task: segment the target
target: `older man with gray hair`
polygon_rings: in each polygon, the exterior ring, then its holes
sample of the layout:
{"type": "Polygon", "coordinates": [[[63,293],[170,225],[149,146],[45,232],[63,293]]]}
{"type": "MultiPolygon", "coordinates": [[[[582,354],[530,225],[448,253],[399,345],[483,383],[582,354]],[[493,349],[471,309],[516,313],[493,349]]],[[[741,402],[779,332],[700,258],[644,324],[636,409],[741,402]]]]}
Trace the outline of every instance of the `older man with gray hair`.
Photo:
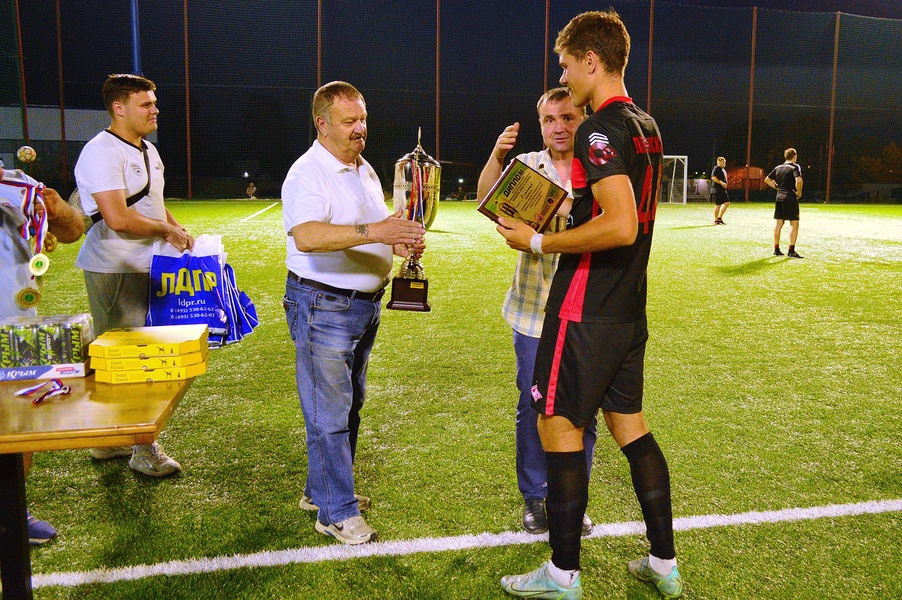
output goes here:
{"type": "Polygon", "coordinates": [[[349,83],[334,81],[315,91],[311,112],[318,136],[309,150],[292,165],[282,186],[283,215],[287,246],[287,283],[283,300],[289,331],[296,348],[296,381],[306,428],[308,471],[301,509],[318,511],[315,530],[346,544],[362,544],[376,539],[378,533],[359,514],[371,504],[369,498],[355,494],[353,467],[360,421],[360,411],[364,403],[368,361],[380,323],[381,301],[395,254],[402,257],[425,250],[423,225],[403,218],[401,210],[390,215],[377,174],[361,155],[367,139],[367,111],[363,95],[349,83]]]}

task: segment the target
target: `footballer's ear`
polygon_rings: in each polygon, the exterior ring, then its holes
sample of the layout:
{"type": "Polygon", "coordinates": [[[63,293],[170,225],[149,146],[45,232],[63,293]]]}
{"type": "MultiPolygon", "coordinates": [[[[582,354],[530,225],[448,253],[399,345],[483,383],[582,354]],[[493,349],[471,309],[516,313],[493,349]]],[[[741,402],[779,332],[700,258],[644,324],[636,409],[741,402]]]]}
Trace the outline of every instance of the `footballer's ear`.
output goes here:
{"type": "Polygon", "coordinates": [[[582,60],[585,64],[588,72],[593,74],[599,65],[600,61],[598,56],[593,50],[588,50],[582,60]]]}

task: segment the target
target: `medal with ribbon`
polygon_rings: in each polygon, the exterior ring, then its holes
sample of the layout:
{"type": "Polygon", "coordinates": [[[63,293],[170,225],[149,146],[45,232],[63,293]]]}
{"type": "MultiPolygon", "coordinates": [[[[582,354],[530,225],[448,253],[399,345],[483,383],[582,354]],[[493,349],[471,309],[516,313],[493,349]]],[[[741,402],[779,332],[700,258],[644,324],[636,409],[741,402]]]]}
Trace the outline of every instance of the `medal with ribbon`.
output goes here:
{"type": "Polygon", "coordinates": [[[42,193],[45,186],[40,184],[26,187],[24,198],[21,207],[22,212],[26,220],[22,227],[22,237],[27,240],[34,236],[34,255],[29,262],[29,268],[32,274],[36,276],[44,275],[49,267],[49,259],[43,252],[45,242],[48,232],[48,224],[47,213],[42,193]]]}
{"type": "Polygon", "coordinates": [[[60,379],[52,379],[39,384],[18,390],[13,394],[16,396],[29,396],[41,392],[47,385],[52,386],[41,395],[32,399],[32,404],[37,405],[46,399],[59,395],[67,395],[71,392],[71,388],[63,383],[60,379]]]}

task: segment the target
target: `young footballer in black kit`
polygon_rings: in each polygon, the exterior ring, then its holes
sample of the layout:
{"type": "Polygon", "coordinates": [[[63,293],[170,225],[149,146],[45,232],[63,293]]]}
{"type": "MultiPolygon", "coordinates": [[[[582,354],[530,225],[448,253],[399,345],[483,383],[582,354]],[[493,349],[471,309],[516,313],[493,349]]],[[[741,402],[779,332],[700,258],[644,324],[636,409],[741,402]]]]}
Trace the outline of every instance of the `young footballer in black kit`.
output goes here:
{"type": "Polygon", "coordinates": [[[502,586],[510,595],[534,598],[580,599],[582,595],[580,576],[580,527],[588,500],[588,478],[582,442],[583,430],[600,409],[613,437],[629,462],[633,485],[641,507],[651,545],[650,556],[629,562],[629,571],[640,580],[650,582],[668,599],[682,595],[682,582],[675,560],[669,473],[664,455],[647,427],[642,410],[644,352],[648,334],[646,324],[646,276],[660,186],[663,151],[660,133],[654,120],[633,104],[622,80],[629,52],[629,35],[615,11],[582,13],[559,33],[555,49],[564,72],[560,82],[568,87],[575,106],[591,106],[593,113],[577,129],[571,180],[575,197],[571,211],[572,223],[566,231],[542,236],[523,223],[501,218],[498,229],[513,249],[537,253],[556,252],[562,254],[550,291],[534,372],[533,407],[539,414],[538,427],[548,466],[547,506],[551,560],[529,574],[502,577],[502,586]]]}

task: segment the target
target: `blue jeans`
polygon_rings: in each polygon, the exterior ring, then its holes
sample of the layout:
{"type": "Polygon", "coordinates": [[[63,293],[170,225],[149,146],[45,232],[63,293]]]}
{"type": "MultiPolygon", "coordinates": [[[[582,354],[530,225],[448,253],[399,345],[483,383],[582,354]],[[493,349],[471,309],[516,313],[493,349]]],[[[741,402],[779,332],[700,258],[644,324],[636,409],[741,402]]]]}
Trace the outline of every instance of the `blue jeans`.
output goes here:
{"type": "MultiPolygon", "coordinates": [[[[531,408],[531,390],[533,383],[533,372],[539,339],[524,335],[514,331],[513,335],[517,374],[517,386],[520,393],[516,413],[516,465],[518,486],[524,500],[545,498],[547,493],[547,471],[545,453],[542,447],[537,428],[538,413],[531,408]]],[[[597,419],[593,419],[592,424],[584,429],[583,441],[588,470],[590,474],[596,439],[597,419]]]]}
{"type": "Polygon", "coordinates": [[[368,360],[380,323],[381,301],[354,299],[302,285],[289,278],[283,300],[289,331],[296,348],[296,380],[306,431],[308,470],[305,492],[319,508],[318,520],[326,525],[336,523],[360,514],[354,491],[353,465],[360,421],[360,411],[364,403],[368,360]]]}

